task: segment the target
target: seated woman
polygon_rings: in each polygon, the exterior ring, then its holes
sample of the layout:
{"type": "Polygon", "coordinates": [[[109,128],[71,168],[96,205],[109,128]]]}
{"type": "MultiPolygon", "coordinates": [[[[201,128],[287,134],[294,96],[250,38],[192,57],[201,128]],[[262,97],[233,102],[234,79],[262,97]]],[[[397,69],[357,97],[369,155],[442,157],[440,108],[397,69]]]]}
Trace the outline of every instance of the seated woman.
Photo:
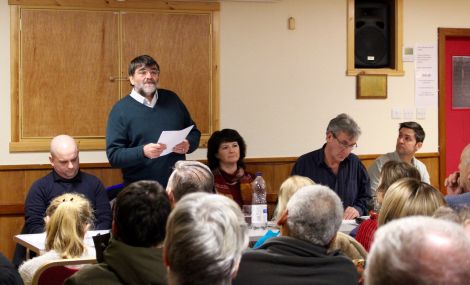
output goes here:
{"type": "Polygon", "coordinates": [[[66,193],[53,199],[46,211],[45,223],[46,225],[46,237],[45,246],[46,252],[42,255],[38,256],[23,263],[19,268],[19,272],[23,280],[26,285],[31,284],[34,274],[39,267],[51,260],[77,258],[93,254],[88,252],[84,243],[85,234],[92,223],[93,219],[93,211],[89,201],[83,195],[75,193],[66,193]]]}
{"type": "Polygon", "coordinates": [[[362,244],[366,251],[369,251],[373,238],[375,232],[378,226],[377,219],[378,215],[377,214],[380,209],[385,194],[390,186],[399,179],[409,177],[421,180],[419,171],[413,166],[407,163],[398,161],[389,161],[382,166],[380,181],[376,193],[377,194],[376,198],[375,213],[371,213],[370,219],[363,221],[359,226],[357,233],[355,237],[358,242],[362,244]]]}
{"type": "MultiPolygon", "coordinates": [[[[294,194],[298,190],[303,187],[308,185],[312,185],[316,184],[310,179],[311,178],[295,175],[288,178],[281,184],[279,192],[277,209],[276,207],[273,219],[277,220],[278,216],[284,211],[289,200],[294,194]]],[[[253,248],[257,248],[263,244],[268,238],[279,236],[279,231],[275,232],[268,230],[268,232],[256,242],[253,248]]]]}
{"type": "Polygon", "coordinates": [[[439,207],[447,205],[442,194],[432,186],[415,178],[403,178],[392,184],[385,195],[378,217],[378,223],[379,227],[395,219],[415,215],[432,216],[439,207]]]}
{"type": "Polygon", "coordinates": [[[240,207],[251,202],[251,188],[250,184],[254,179],[254,175],[245,171],[245,167],[244,160],[246,152],[246,145],[243,139],[237,131],[232,129],[222,129],[224,130],[214,132],[208,140],[207,158],[209,167],[212,171],[214,175],[214,184],[216,192],[229,197],[239,204],[240,207]]]}

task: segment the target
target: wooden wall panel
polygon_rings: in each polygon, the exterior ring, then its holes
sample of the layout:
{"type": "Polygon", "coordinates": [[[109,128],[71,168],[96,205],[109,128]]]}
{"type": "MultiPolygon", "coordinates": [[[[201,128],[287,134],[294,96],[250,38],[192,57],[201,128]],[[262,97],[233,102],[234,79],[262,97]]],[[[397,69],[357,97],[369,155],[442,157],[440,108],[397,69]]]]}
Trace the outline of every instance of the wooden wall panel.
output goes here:
{"type": "Polygon", "coordinates": [[[211,133],[219,127],[218,74],[219,49],[218,17],[219,3],[196,3],[189,1],[155,1],[151,0],[109,1],[32,0],[20,1],[11,0],[11,59],[12,80],[11,101],[12,127],[10,152],[47,151],[50,138],[59,133],[68,133],[80,141],[81,150],[102,150],[105,146],[105,136],[106,119],[113,105],[129,91],[127,68],[129,61],[138,55],[147,54],[154,56],[161,65],[160,86],[176,92],[184,102],[202,133],[200,145],[205,146],[211,133]]]}
{"type": "MultiPolygon", "coordinates": [[[[14,249],[13,236],[19,233],[22,227],[24,219],[23,216],[24,199],[32,183],[50,171],[50,166],[46,165],[14,165],[12,166],[0,166],[0,252],[4,252],[7,257],[11,258],[14,249]]],[[[295,157],[289,157],[285,158],[250,158],[246,159],[247,170],[254,173],[258,171],[262,172],[268,186],[269,199],[271,202],[269,209],[270,216],[274,208],[274,202],[280,186],[283,181],[290,175],[291,169],[297,158],[295,157]]],[[[82,170],[95,175],[101,179],[105,186],[110,186],[121,182],[121,173],[119,169],[111,168],[108,163],[87,163],[80,166],[82,170]]],[[[439,158],[437,153],[432,153],[428,154],[418,154],[417,157],[426,165],[431,177],[431,181],[432,185],[439,189],[440,184],[439,179],[439,158]]],[[[378,155],[363,155],[359,157],[367,168],[378,155]]]]}
{"type": "MultiPolygon", "coordinates": [[[[213,131],[211,117],[211,99],[213,95],[211,89],[212,74],[211,70],[212,58],[211,21],[212,15],[208,13],[194,14],[183,14],[160,12],[127,12],[122,15],[123,43],[123,63],[122,70],[127,70],[128,63],[139,54],[147,54],[153,56],[159,64],[161,69],[159,86],[173,91],[178,94],[189,110],[192,117],[203,135],[210,135],[213,131]],[[139,26],[139,32],[134,31],[139,26]]],[[[123,95],[128,94],[130,88],[126,85],[127,90],[123,91],[123,95]]]]}
{"type": "Polygon", "coordinates": [[[7,258],[11,260],[14,250],[16,244],[13,240],[13,237],[18,234],[19,234],[23,225],[24,221],[23,215],[0,215],[0,250],[7,258]]]}
{"type": "Polygon", "coordinates": [[[61,133],[65,133],[78,137],[102,137],[105,132],[105,124],[108,114],[115,102],[119,100],[118,83],[107,80],[109,77],[118,74],[118,48],[117,41],[118,15],[112,11],[87,11],[23,9],[21,13],[22,26],[21,43],[21,67],[20,85],[22,91],[19,98],[21,123],[20,132],[21,138],[48,138],[61,133]]]}

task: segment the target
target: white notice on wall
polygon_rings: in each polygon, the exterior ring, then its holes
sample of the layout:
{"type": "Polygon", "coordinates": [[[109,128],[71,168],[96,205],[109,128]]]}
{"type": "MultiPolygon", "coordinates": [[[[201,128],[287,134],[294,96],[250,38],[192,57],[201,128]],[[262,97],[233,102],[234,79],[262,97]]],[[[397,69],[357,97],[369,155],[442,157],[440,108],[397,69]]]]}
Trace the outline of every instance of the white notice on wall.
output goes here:
{"type": "Polygon", "coordinates": [[[437,61],[437,48],[435,44],[417,44],[414,49],[415,53],[415,103],[417,107],[437,107],[438,97],[437,61]]]}

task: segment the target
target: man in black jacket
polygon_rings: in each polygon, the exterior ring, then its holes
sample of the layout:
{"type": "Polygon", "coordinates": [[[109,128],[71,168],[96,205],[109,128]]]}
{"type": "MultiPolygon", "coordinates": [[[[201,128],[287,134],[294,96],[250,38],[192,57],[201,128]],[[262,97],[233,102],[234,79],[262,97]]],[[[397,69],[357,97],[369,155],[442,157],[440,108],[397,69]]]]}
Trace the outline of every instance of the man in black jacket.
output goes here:
{"type": "Polygon", "coordinates": [[[281,227],[281,236],[268,240],[259,249],[246,251],[243,255],[237,276],[232,284],[269,284],[273,285],[278,284],[358,284],[358,278],[357,271],[351,260],[337,251],[330,251],[329,247],[333,242],[342,221],[343,207],[338,195],[326,186],[318,185],[312,185],[303,188],[294,194],[288,203],[286,209],[279,218],[278,223],[281,227]]]}
{"type": "Polygon", "coordinates": [[[103,254],[104,261],[84,268],[65,281],[65,285],[84,284],[88,285],[147,284],[162,285],[167,283],[167,271],[163,264],[162,245],[165,235],[165,226],[171,210],[171,205],[167,194],[161,185],[155,181],[140,181],[129,184],[123,191],[118,194],[114,207],[114,214],[112,226],[112,237],[103,254]]]}

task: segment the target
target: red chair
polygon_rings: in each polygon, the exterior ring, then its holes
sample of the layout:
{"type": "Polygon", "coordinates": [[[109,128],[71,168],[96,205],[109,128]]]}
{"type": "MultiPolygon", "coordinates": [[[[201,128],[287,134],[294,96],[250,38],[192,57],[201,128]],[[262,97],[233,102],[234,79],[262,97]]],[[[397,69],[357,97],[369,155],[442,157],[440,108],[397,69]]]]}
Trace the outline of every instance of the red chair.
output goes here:
{"type": "Polygon", "coordinates": [[[72,265],[79,265],[96,263],[96,259],[82,258],[78,258],[76,259],[69,259],[57,260],[51,261],[41,266],[35,273],[32,281],[32,285],[62,285],[66,279],[72,275],[80,269],[77,269],[66,267],[72,265]]]}

